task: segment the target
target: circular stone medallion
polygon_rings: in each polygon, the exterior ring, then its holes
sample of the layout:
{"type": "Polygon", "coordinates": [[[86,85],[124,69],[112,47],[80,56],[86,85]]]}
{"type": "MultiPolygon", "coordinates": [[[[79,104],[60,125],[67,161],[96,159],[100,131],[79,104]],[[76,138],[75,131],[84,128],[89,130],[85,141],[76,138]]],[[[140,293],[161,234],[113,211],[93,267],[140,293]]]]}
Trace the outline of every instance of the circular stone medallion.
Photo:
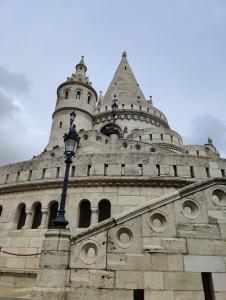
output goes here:
{"type": "Polygon", "coordinates": [[[154,212],[150,217],[150,223],[152,230],[159,233],[164,232],[167,228],[167,217],[161,212],[154,212]]]}
{"type": "Polygon", "coordinates": [[[188,219],[193,219],[197,217],[200,213],[200,209],[198,204],[193,200],[185,200],[182,204],[182,211],[185,217],[190,218],[188,219]]]}

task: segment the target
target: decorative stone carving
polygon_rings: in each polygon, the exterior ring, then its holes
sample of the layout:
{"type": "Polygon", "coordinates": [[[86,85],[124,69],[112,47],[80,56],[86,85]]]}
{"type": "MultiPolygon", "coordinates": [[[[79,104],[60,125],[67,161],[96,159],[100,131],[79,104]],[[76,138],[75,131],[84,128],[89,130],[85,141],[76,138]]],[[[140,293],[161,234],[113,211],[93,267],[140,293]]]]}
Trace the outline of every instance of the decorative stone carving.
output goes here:
{"type": "Polygon", "coordinates": [[[192,219],[197,218],[200,212],[200,210],[199,206],[197,202],[193,200],[185,200],[182,204],[182,211],[185,217],[190,218],[188,219],[192,219]]]}
{"type": "Polygon", "coordinates": [[[167,216],[161,212],[157,212],[159,211],[152,213],[150,217],[150,225],[153,231],[157,232],[157,233],[166,231],[167,225],[167,216]]]}
{"type": "Polygon", "coordinates": [[[217,189],[213,191],[212,195],[212,199],[215,205],[222,206],[226,206],[226,195],[225,191],[221,190],[222,189],[217,189]]]}

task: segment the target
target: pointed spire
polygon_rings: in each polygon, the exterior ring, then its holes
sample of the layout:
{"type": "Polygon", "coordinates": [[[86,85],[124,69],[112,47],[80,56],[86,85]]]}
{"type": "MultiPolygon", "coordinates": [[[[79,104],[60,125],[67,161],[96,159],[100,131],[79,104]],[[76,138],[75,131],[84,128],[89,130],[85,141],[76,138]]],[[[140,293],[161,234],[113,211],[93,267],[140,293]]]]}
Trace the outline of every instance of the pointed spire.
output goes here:
{"type": "Polygon", "coordinates": [[[80,61],[76,66],[76,72],[82,73],[85,74],[87,70],[87,68],[84,61],[84,56],[81,56],[81,60],[80,61]],[[84,72],[81,72],[82,71],[84,72]]]}
{"type": "Polygon", "coordinates": [[[111,105],[114,95],[116,95],[118,100],[118,104],[127,104],[132,105],[130,104],[139,105],[148,105],[146,100],[132,71],[128,62],[125,50],[122,54],[122,57],[118,67],[110,84],[104,97],[103,105],[111,105]]]}

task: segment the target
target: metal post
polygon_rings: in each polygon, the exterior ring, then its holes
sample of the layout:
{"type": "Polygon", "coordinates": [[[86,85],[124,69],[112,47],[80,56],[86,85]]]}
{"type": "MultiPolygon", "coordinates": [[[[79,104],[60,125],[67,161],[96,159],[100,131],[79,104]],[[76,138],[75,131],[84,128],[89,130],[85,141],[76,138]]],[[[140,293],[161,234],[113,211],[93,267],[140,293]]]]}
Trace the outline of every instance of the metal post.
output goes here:
{"type": "Polygon", "coordinates": [[[66,164],[65,174],[64,179],[63,187],[62,191],[60,204],[60,208],[58,212],[57,217],[53,222],[54,228],[65,229],[66,227],[69,223],[65,218],[65,209],[67,193],[68,181],[70,166],[72,162],[72,156],[71,154],[67,154],[65,162],[66,164]]]}

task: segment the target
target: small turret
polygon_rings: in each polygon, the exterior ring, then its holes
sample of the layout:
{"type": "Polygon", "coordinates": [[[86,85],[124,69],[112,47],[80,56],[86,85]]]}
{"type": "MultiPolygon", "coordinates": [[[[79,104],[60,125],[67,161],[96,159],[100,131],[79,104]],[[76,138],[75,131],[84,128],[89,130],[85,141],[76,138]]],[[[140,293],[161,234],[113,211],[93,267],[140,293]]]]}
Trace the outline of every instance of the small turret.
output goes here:
{"type": "Polygon", "coordinates": [[[76,124],[77,130],[93,130],[93,116],[96,105],[97,98],[97,94],[94,88],[92,87],[88,77],[86,74],[87,68],[84,61],[84,56],[82,56],[81,60],[75,67],[76,71],[69,78],[58,87],[57,92],[57,101],[54,113],[53,114],[53,120],[51,132],[48,147],[47,145],[47,150],[50,150],[57,146],[62,147],[63,145],[63,140],[62,136],[68,129],[68,116],[73,109],[76,113],[76,124]]]}
{"type": "Polygon", "coordinates": [[[86,77],[86,74],[87,68],[84,61],[84,56],[82,56],[80,62],[76,65],[75,69],[76,67],[76,72],[78,75],[82,75],[82,76],[86,77]]]}

